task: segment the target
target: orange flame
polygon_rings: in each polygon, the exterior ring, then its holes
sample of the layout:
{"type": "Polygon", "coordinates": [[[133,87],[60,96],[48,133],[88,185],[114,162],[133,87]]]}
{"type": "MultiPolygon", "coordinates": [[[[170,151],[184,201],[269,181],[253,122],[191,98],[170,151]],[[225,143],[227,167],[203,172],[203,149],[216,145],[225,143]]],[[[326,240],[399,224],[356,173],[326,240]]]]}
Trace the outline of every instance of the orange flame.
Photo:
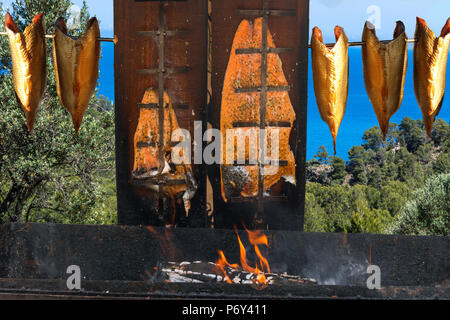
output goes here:
{"type": "Polygon", "coordinates": [[[216,261],[217,266],[222,273],[228,283],[232,283],[232,282],[225,270],[225,266],[227,266],[236,269],[239,267],[237,264],[229,264],[223,252],[224,251],[218,250],[219,258],[217,262],[216,261]]]}
{"type": "Polygon", "coordinates": [[[271,273],[270,267],[268,261],[265,257],[263,257],[259,249],[258,245],[264,245],[268,248],[268,240],[267,236],[262,233],[262,232],[258,230],[254,231],[250,231],[245,228],[249,236],[249,241],[251,245],[254,245],[255,252],[258,256],[261,269],[267,273],[271,273]]]}
{"type": "MultiPolygon", "coordinates": [[[[262,255],[258,245],[264,245],[268,247],[268,241],[267,236],[260,231],[250,231],[245,228],[248,234],[250,244],[254,246],[255,252],[259,260],[257,265],[253,269],[248,263],[246,254],[246,250],[240,238],[236,228],[235,228],[240,250],[240,261],[242,269],[247,272],[255,274],[256,276],[255,282],[266,285],[267,281],[265,273],[270,273],[270,267],[267,259],[262,255]]],[[[225,278],[228,283],[233,283],[229,277],[226,272],[224,267],[228,266],[234,269],[238,269],[240,267],[236,264],[229,264],[227,261],[223,252],[219,250],[219,258],[216,264],[223,274],[225,278]]]]}
{"type": "Polygon", "coordinates": [[[246,228],[244,229],[247,231],[249,238],[249,242],[253,245],[257,245],[262,244],[268,246],[268,240],[266,235],[265,235],[260,231],[259,230],[251,231],[246,228]]]}
{"type": "Polygon", "coordinates": [[[173,260],[179,260],[180,254],[171,240],[171,237],[169,229],[167,228],[164,229],[164,235],[159,233],[151,226],[146,226],[147,230],[149,230],[156,238],[164,255],[168,258],[172,259],[173,260]]]}
{"type": "Polygon", "coordinates": [[[247,262],[246,252],[245,248],[242,243],[238,234],[237,234],[240,250],[240,259],[241,265],[244,271],[256,274],[259,274],[259,271],[257,267],[255,268],[250,267],[247,262]]]}

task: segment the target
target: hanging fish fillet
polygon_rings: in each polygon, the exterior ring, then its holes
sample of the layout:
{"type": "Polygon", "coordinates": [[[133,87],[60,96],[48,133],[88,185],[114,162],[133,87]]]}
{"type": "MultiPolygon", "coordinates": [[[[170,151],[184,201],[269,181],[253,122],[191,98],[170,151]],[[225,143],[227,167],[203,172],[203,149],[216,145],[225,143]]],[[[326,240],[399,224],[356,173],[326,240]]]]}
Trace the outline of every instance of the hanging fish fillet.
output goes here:
{"type": "MultiPolygon", "coordinates": [[[[139,119],[134,138],[134,166],[132,176],[134,181],[141,181],[142,185],[152,190],[155,194],[159,193],[161,186],[155,183],[154,179],[159,177],[168,183],[162,187],[164,195],[173,200],[182,197],[186,213],[190,211],[190,201],[194,196],[197,189],[196,183],[193,177],[190,161],[180,148],[179,158],[175,163],[172,157],[172,135],[174,131],[180,129],[178,123],[172,104],[168,95],[164,92],[164,143],[162,147],[162,151],[163,159],[160,158],[159,147],[160,140],[159,123],[159,109],[156,107],[159,102],[159,96],[158,92],[152,89],[147,89],[141,103],[147,105],[153,105],[154,107],[140,109],[139,119]],[[184,183],[174,184],[170,183],[176,181],[184,181],[184,183]]],[[[185,141],[186,137],[181,133],[176,139],[179,141],[185,141]]]]}
{"type": "Polygon", "coordinates": [[[408,56],[407,51],[407,37],[404,24],[398,20],[394,33],[394,39],[387,44],[380,42],[376,35],[375,28],[370,22],[366,22],[363,33],[362,40],[366,44],[362,48],[364,79],[368,95],[378,119],[384,140],[389,129],[389,121],[393,114],[397,112],[401,105],[403,98],[408,56]]]}
{"type": "Polygon", "coordinates": [[[90,99],[95,89],[97,82],[99,70],[100,48],[100,42],[96,40],[100,35],[99,24],[95,17],[88,21],[85,33],[79,38],[73,38],[69,36],[64,18],[59,18],[56,24],[53,43],[53,58],[55,69],[57,91],[61,104],[70,112],[75,130],[77,134],[90,99]]]}
{"type": "Polygon", "coordinates": [[[348,95],[349,58],[348,57],[348,40],[342,27],[335,26],[335,33],[336,43],[333,48],[327,48],[323,42],[323,38],[321,30],[316,27],[313,30],[311,45],[312,69],[316,99],[321,118],[328,124],[333,138],[334,152],[336,155],[336,139],[342,119],[345,113],[348,95]]]}
{"type": "Polygon", "coordinates": [[[433,124],[442,106],[445,92],[446,80],[446,73],[449,47],[450,43],[450,17],[447,21],[439,37],[435,37],[433,31],[429,29],[425,21],[421,18],[417,18],[416,33],[415,32],[416,43],[414,47],[414,86],[417,101],[422,111],[425,126],[428,138],[430,137],[433,124]]]}
{"type": "Polygon", "coordinates": [[[13,70],[14,87],[17,99],[25,115],[29,132],[32,133],[35,120],[41,99],[45,91],[47,71],[47,58],[44,23],[42,14],[35,16],[31,24],[27,27],[23,33],[20,33],[17,26],[8,12],[5,18],[6,29],[9,39],[13,70]]]}
{"type": "MultiPolygon", "coordinates": [[[[264,172],[260,172],[258,161],[260,151],[259,130],[261,115],[261,92],[235,92],[239,89],[261,87],[261,69],[262,55],[258,53],[236,53],[237,49],[253,49],[262,47],[262,18],[258,18],[253,23],[244,19],[239,26],[234,39],[224,81],[221,104],[220,127],[224,139],[223,162],[221,166],[221,182],[222,196],[225,202],[232,196],[253,197],[257,196],[259,191],[259,179],[261,174],[263,179],[262,190],[266,191],[282,179],[295,185],[295,159],[289,145],[290,136],[295,118],[295,114],[287,88],[267,92],[265,121],[266,119],[266,138],[263,142],[263,146],[267,149],[267,157],[272,157],[271,161],[285,160],[285,165],[264,165],[264,172]],[[278,143],[278,158],[272,152],[272,147],[278,143]],[[239,159],[243,162],[240,166],[231,159],[239,159]],[[284,122],[283,126],[275,125],[284,122]],[[242,148],[239,155],[238,148],[242,148]]],[[[267,53],[267,87],[281,87],[289,86],[283,72],[281,58],[275,53],[267,53]]],[[[267,43],[269,48],[276,48],[269,29],[267,35],[267,43]]]]}

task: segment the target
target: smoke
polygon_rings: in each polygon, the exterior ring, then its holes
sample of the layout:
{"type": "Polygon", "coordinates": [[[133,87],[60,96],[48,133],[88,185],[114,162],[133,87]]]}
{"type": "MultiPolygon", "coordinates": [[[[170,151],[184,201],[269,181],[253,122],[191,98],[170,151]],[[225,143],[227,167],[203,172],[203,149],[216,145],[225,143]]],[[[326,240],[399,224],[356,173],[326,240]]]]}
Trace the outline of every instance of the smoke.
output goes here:
{"type": "Polygon", "coordinates": [[[301,276],[315,279],[321,285],[330,285],[365,286],[367,278],[367,267],[369,263],[366,257],[360,256],[362,257],[355,256],[347,252],[344,253],[327,249],[323,249],[319,252],[310,247],[306,249],[307,262],[301,272],[301,276]]]}
{"type": "MultiPolygon", "coordinates": [[[[368,262],[364,263],[359,263],[355,261],[349,261],[339,267],[335,275],[330,277],[326,277],[322,280],[317,279],[319,284],[326,285],[351,285],[356,283],[353,283],[363,277],[367,278],[366,268],[367,269],[368,262]]],[[[360,284],[363,285],[364,283],[360,284]]]]}

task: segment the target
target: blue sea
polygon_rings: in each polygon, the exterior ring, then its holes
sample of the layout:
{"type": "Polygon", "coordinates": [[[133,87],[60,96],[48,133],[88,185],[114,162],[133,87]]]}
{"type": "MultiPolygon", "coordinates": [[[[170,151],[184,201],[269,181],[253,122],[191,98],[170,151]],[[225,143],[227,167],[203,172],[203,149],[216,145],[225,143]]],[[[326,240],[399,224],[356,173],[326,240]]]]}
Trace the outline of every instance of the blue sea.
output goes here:
{"type": "MultiPolygon", "coordinates": [[[[361,54],[361,48],[352,46],[349,50],[350,67],[349,84],[349,93],[346,113],[342,122],[337,139],[337,156],[348,159],[348,151],[355,145],[361,144],[364,132],[374,126],[378,126],[378,122],[366,92],[363,77],[363,70],[361,54]]],[[[325,146],[331,155],[333,152],[332,138],[327,125],[321,119],[317,108],[312,81],[311,64],[309,67],[307,143],[307,160],[311,159],[320,146],[325,146]]],[[[407,116],[413,119],[421,119],[422,117],[420,109],[416,101],[413,84],[413,52],[411,47],[409,51],[409,61],[406,79],[404,99],[400,110],[391,118],[391,122],[400,123],[403,118],[407,116]]],[[[110,43],[102,43],[102,58],[100,64],[100,73],[98,94],[104,96],[114,102],[114,45],[110,43]]],[[[446,121],[450,121],[450,97],[444,101],[439,117],[446,121]]],[[[450,70],[446,76],[450,77],[450,70]]],[[[450,87],[450,78],[447,83],[450,87]]]]}
{"type": "Polygon", "coordinates": [[[101,56],[100,63],[100,74],[98,82],[98,95],[102,95],[112,101],[114,101],[114,44],[107,42],[102,42],[101,56]]]}

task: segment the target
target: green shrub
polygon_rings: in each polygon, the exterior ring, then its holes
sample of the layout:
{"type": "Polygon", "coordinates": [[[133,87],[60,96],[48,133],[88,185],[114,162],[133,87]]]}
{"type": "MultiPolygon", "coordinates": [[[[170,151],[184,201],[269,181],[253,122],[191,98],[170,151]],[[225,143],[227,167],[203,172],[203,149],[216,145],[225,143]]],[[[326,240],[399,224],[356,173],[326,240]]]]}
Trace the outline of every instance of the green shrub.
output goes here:
{"type": "Polygon", "coordinates": [[[409,235],[429,235],[450,236],[450,174],[442,174],[431,178],[427,181],[425,187],[414,192],[411,200],[406,204],[393,225],[387,228],[387,232],[392,234],[409,235]]]}

